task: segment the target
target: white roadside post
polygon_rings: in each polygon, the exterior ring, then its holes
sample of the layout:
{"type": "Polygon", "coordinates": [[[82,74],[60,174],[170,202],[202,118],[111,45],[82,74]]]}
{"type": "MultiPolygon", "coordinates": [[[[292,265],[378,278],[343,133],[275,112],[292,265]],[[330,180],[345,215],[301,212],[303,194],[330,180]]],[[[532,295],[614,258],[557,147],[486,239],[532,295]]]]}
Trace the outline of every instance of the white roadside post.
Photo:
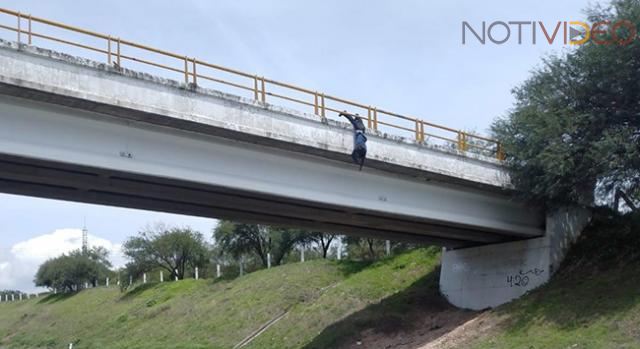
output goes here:
{"type": "Polygon", "coordinates": [[[106,284],[105,282],[106,287],[109,287],[109,280],[110,282],[109,277],[106,278],[106,284]]]}
{"type": "Polygon", "coordinates": [[[195,267],[195,280],[199,280],[199,271],[198,267],[195,267]]]}
{"type": "Polygon", "coordinates": [[[23,295],[21,292],[19,295],[19,300],[22,301],[23,299],[23,295]]]}
{"type": "Polygon", "coordinates": [[[388,257],[391,253],[391,245],[390,240],[386,240],[386,254],[388,257]]]}
{"type": "Polygon", "coordinates": [[[304,246],[301,246],[300,251],[300,262],[304,262],[305,261],[304,250],[304,246]]]}
{"type": "Polygon", "coordinates": [[[129,286],[131,286],[133,282],[132,276],[130,274],[129,279],[129,286]]]}
{"type": "Polygon", "coordinates": [[[160,281],[161,283],[164,282],[163,271],[160,271],[160,281]]]}
{"type": "Polygon", "coordinates": [[[238,276],[243,276],[244,272],[243,265],[243,261],[241,258],[239,265],[239,273],[240,275],[238,276]]]}
{"type": "Polygon", "coordinates": [[[221,276],[221,268],[220,264],[217,264],[216,267],[216,274],[217,278],[220,278],[221,276]]]}
{"type": "Polygon", "coordinates": [[[267,267],[268,269],[271,268],[271,254],[269,253],[267,253],[267,267]]]}
{"type": "Polygon", "coordinates": [[[146,284],[147,282],[147,278],[146,273],[143,273],[143,284],[146,284]]]}
{"type": "Polygon", "coordinates": [[[12,294],[11,296],[11,300],[12,302],[15,301],[15,294],[12,294]]]}
{"type": "Polygon", "coordinates": [[[178,281],[178,271],[179,270],[175,269],[175,281],[178,281]]]}

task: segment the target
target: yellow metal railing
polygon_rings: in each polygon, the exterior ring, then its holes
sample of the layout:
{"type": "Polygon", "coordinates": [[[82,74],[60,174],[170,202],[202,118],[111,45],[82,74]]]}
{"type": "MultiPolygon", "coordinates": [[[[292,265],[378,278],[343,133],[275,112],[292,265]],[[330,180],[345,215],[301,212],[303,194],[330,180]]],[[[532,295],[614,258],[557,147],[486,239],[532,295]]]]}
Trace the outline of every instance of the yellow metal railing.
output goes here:
{"type": "Polygon", "coordinates": [[[18,43],[32,45],[34,38],[39,38],[105,55],[108,64],[120,68],[128,61],[178,73],[184,78],[184,83],[198,85],[198,81],[208,81],[251,92],[254,99],[263,103],[267,103],[267,96],[313,108],[314,114],[324,118],[330,113],[338,113],[342,112],[337,105],[346,106],[352,109],[349,113],[362,112],[361,116],[367,120],[368,128],[378,130],[381,126],[411,134],[416,141],[424,142],[428,139],[439,140],[463,152],[472,151],[494,156],[501,160],[505,158],[500,142],[466,132],[435,124],[416,118],[403,115],[293,85],[250,74],[170,52],[143,45],[116,37],[91,31],[6,9],[0,8],[0,12],[15,17],[16,26],[0,24],[0,29],[5,29],[16,33],[18,43]],[[105,41],[102,48],[34,31],[33,26],[34,22],[40,24],[99,39],[105,41]],[[124,53],[125,48],[138,50],[163,56],[177,61],[175,66],[151,60],[151,58],[124,53]],[[232,75],[247,80],[243,83],[231,81],[203,73],[207,69],[232,75]],[[308,97],[308,100],[278,91],[278,89],[308,97]]]}

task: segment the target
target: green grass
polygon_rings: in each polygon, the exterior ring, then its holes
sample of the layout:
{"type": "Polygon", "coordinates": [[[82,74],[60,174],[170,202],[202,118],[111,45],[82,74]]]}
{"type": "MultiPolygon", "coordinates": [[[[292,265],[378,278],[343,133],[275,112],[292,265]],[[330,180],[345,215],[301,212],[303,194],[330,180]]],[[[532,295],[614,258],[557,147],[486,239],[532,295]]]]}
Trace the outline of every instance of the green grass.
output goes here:
{"type": "MultiPolygon", "coordinates": [[[[438,248],[417,250],[373,263],[317,260],[258,271],[233,280],[150,283],[121,294],[116,288],[98,288],[71,295],[58,295],[39,299],[0,305],[0,348],[64,348],[73,341],[76,349],[91,348],[231,348],[270,321],[284,315],[244,348],[336,348],[352,345],[360,336],[369,333],[405,341],[410,337],[423,344],[465,323],[477,314],[453,309],[438,293],[438,248]]],[[[562,268],[547,285],[511,303],[483,314],[483,323],[496,323],[490,330],[473,334],[458,347],[482,349],[495,348],[640,348],[640,217],[602,217],[601,213],[572,250],[562,268]]]]}
{"type": "MultiPolygon", "coordinates": [[[[72,295],[58,295],[9,304],[0,304],[0,348],[65,348],[72,341],[76,349],[93,348],[230,348],[271,320],[286,312],[285,316],[244,348],[299,348],[314,345],[314,339],[326,328],[380,300],[402,291],[434,272],[439,259],[438,249],[421,249],[371,264],[317,260],[258,271],[237,279],[214,282],[205,280],[186,280],[177,282],[149,283],[122,294],[117,288],[100,288],[88,290],[72,295]]],[[[339,337],[338,333],[334,336],[325,335],[330,341],[339,337]]]]}
{"type": "MultiPolygon", "coordinates": [[[[426,251],[421,250],[378,262],[351,275],[343,281],[335,284],[326,289],[315,301],[305,304],[297,304],[292,310],[290,314],[271,327],[269,332],[261,336],[251,343],[251,348],[331,348],[335,343],[351,334],[353,329],[360,327],[365,324],[355,324],[351,326],[341,326],[331,327],[340,320],[361,311],[373,303],[377,304],[383,299],[404,291],[420,280],[434,274],[439,261],[439,249],[433,248],[426,251]],[[286,337],[286,345],[281,339],[286,337]]],[[[351,271],[353,266],[349,264],[344,265],[343,271],[351,271]]]]}
{"type": "Polygon", "coordinates": [[[492,316],[503,317],[507,319],[489,334],[464,347],[477,348],[528,348],[532,349],[551,348],[640,348],[640,217],[600,217],[590,226],[567,259],[564,266],[549,284],[516,301],[494,310],[492,316]]]}

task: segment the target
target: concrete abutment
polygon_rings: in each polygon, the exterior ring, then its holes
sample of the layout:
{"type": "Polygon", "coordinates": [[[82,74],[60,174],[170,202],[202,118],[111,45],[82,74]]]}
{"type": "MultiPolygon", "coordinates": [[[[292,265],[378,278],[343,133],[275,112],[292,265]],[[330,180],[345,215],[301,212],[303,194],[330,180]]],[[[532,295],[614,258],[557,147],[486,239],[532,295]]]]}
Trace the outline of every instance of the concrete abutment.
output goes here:
{"type": "Polygon", "coordinates": [[[564,207],[548,212],[546,219],[546,228],[544,237],[505,243],[443,251],[440,284],[441,293],[454,305],[463,308],[477,310],[495,307],[520,297],[530,291],[548,282],[553,274],[557,271],[567,252],[591,219],[591,210],[583,207],[564,207]]]}

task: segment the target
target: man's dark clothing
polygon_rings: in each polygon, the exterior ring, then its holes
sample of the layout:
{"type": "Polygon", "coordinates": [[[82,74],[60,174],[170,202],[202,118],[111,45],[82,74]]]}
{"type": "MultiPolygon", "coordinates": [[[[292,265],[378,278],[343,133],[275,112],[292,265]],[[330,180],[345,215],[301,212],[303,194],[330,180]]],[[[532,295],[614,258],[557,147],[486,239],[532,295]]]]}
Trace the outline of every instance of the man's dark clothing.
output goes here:
{"type": "Polygon", "coordinates": [[[367,138],[364,133],[365,131],[365,127],[363,122],[361,118],[357,116],[353,116],[348,114],[343,113],[339,115],[346,117],[352,125],[354,129],[354,144],[352,154],[352,158],[354,162],[362,166],[366,157],[367,149],[366,144],[367,138]]]}

